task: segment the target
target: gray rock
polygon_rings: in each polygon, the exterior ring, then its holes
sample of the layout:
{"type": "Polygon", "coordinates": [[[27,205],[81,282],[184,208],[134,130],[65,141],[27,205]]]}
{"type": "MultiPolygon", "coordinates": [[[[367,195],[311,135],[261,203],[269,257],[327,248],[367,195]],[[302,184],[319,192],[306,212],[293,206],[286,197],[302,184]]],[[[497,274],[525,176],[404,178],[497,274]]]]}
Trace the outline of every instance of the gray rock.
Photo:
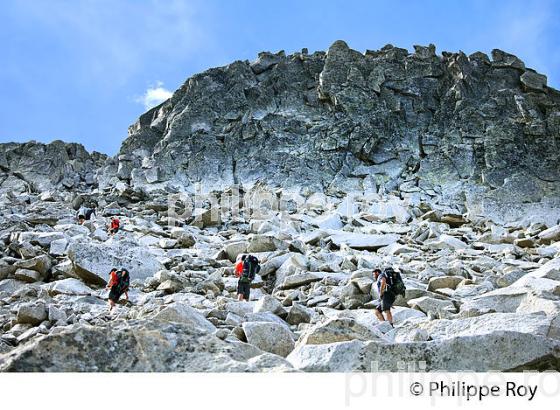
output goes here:
{"type": "Polygon", "coordinates": [[[131,280],[138,279],[142,280],[151,276],[164,267],[154,254],[148,248],[141,246],[130,240],[117,240],[113,239],[113,243],[96,244],[96,243],[75,242],[71,244],[68,250],[68,255],[73,263],[75,273],[83,280],[87,283],[98,285],[102,285],[106,284],[106,278],[113,267],[123,267],[129,270],[130,274],[131,280]]]}
{"type": "Polygon", "coordinates": [[[459,276],[442,276],[440,277],[434,277],[429,279],[427,290],[432,292],[442,288],[455,289],[459,283],[460,283],[466,278],[459,276]]]}
{"type": "Polygon", "coordinates": [[[463,249],[467,247],[467,244],[459,239],[449,235],[443,234],[439,238],[426,242],[427,246],[434,249],[463,249]]]}
{"type": "Polygon", "coordinates": [[[284,372],[293,370],[293,366],[286,360],[280,356],[274,354],[268,353],[264,353],[262,354],[251,358],[246,362],[249,366],[250,371],[269,372],[284,372]]]}
{"type": "Polygon", "coordinates": [[[281,302],[272,296],[268,295],[263,296],[255,303],[253,312],[255,313],[266,312],[270,312],[282,317],[286,315],[286,311],[282,305],[281,302]]]}
{"type": "Polygon", "coordinates": [[[220,212],[216,209],[195,209],[193,212],[193,220],[191,223],[191,225],[201,228],[212,226],[221,225],[222,221],[220,212]]]}
{"type": "Polygon", "coordinates": [[[480,372],[493,371],[551,370],[557,369],[560,356],[560,344],[556,341],[533,335],[504,331],[498,331],[488,335],[460,337],[436,341],[386,344],[377,342],[350,341],[323,345],[300,345],[286,359],[298,370],[313,372],[342,372],[359,371],[363,372],[380,371],[404,372],[443,371],[476,371],[480,372]]]}
{"type": "Polygon", "coordinates": [[[424,313],[427,314],[431,313],[437,316],[440,315],[447,315],[450,313],[456,313],[456,308],[452,301],[448,300],[438,299],[432,298],[428,296],[424,296],[419,298],[410,300],[407,302],[410,307],[419,310],[424,313]]]}
{"type": "Polygon", "coordinates": [[[342,233],[338,234],[330,235],[330,240],[338,247],[344,244],[353,249],[374,251],[385,246],[390,245],[398,240],[400,236],[391,234],[383,235],[371,235],[351,233],[342,233]]]}
{"type": "Polygon", "coordinates": [[[527,70],[521,75],[520,80],[526,89],[530,91],[542,91],[546,88],[547,82],[547,76],[537,73],[533,71],[527,70]]]}
{"type": "Polygon", "coordinates": [[[215,326],[206,319],[201,313],[189,306],[181,303],[173,303],[163,309],[154,316],[154,320],[173,322],[184,324],[191,327],[195,327],[203,331],[211,333],[215,332],[216,330],[215,326]]]}
{"type": "Polygon", "coordinates": [[[15,279],[25,282],[26,282],[30,283],[39,281],[43,278],[42,277],[40,273],[34,270],[26,269],[22,269],[20,268],[15,271],[14,275],[15,279]]]}
{"type": "Polygon", "coordinates": [[[63,325],[66,324],[67,319],[67,315],[65,311],[54,306],[50,305],[48,308],[48,320],[57,324],[63,325]]]}
{"type": "Polygon", "coordinates": [[[200,372],[247,371],[249,366],[233,358],[238,356],[237,348],[198,328],[176,323],[145,321],[136,321],[132,325],[114,324],[101,326],[78,325],[40,338],[29,344],[23,345],[0,357],[0,367],[1,371],[48,372],[59,371],[70,372],[167,372],[171,371],[200,372]],[[41,356],[32,353],[42,351],[41,356]]]}
{"type": "Polygon", "coordinates": [[[293,303],[290,309],[286,320],[289,324],[294,325],[298,325],[301,323],[309,323],[313,315],[313,311],[297,303],[293,303]]]}
{"type": "Polygon", "coordinates": [[[55,281],[47,285],[47,289],[50,295],[55,296],[60,294],[65,295],[72,295],[77,296],[92,295],[94,291],[78,279],[72,278],[69,278],[61,280],[55,281]]]}
{"type": "Polygon", "coordinates": [[[423,342],[429,340],[429,332],[424,329],[413,329],[408,332],[398,332],[393,341],[400,343],[413,342],[423,342]]]}
{"type": "Polygon", "coordinates": [[[51,263],[50,258],[46,255],[42,255],[33,258],[19,261],[13,264],[17,268],[32,270],[38,272],[41,277],[44,277],[51,268],[51,263]]]}
{"type": "Polygon", "coordinates": [[[27,303],[19,306],[16,317],[17,323],[24,324],[29,324],[35,326],[39,324],[48,318],[47,309],[43,303],[27,303]]]}
{"type": "Polygon", "coordinates": [[[275,323],[267,322],[244,322],[242,326],[248,342],[253,345],[264,351],[285,357],[294,349],[294,342],[291,333],[283,326],[275,323]]]}
{"type": "Polygon", "coordinates": [[[361,324],[350,318],[338,318],[326,320],[326,322],[317,324],[309,328],[303,333],[298,341],[298,345],[303,344],[325,344],[353,340],[383,340],[383,334],[374,328],[369,328],[361,324]]]}
{"type": "Polygon", "coordinates": [[[560,225],[556,225],[544,230],[538,234],[538,238],[548,243],[549,242],[560,240],[560,225]]]}
{"type": "Polygon", "coordinates": [[[285,277],[285,278],[278,288],[281,289],[290,289],[299,287],[314,282],[321,280],[323,278],[314,273],[308,272],[307,273],[297,274],[285,277]]]}
{"type": "Polygon", "coordinates": [[[9,143],[0,145],[1,159],[2,165],[20,180],[24,182],[29,189],[41,192],[60,186],[62,181],[76,181],[79,186],[85,178],[86,173],[90,170],[98,168],[107,157],[98,153],[89,154],[82,145],[73,143],[65,143],[61,141],[54,141],[48,145],[32,141],[24,144],[9,143]]]}
{"type": "Polygon", "coordinates": [[[273,251],[280,249],[285,249],[288,247],[286,243],[277,239],[275,235],[270,235],[257,235],[251,238],[247,247],[247,252],[250,253],[268,252],[273,251]]]}
{"type": "Polygon", "coordinates": [[[224,251],[231,262],[235,262],[238,255],[246,252],[247,250],[248,242],[244,241],[239,241],[231,243],[227,244],[224,248],[224,251]]]}
{"type": "Polygon", "coordinates": [[[64,238],[62,239],[58,239],[51,242],[50,247],[49,254],[53,256],[60,256],[65,255],[67,246],[68,246],[68,242],[69,241],[64,238]]]}

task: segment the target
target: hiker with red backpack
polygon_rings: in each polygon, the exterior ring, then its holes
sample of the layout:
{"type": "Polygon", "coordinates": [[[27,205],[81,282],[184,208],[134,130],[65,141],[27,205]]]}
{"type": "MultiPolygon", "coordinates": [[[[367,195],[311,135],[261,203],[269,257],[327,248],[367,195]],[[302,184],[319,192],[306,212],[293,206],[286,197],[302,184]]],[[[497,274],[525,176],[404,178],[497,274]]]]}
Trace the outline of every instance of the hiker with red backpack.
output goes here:
{"type": "Polygon", "coordinates": [[[129,272],[125,269],[118,270],[114,267],[110,272],[110,277],[109,281],[107,285],[107,289],[110,289],[108,300],[109,306],[109,311],[111,311],[124,293],[125,299],[128,300],[128,292],[129,288],[130,278],[129,272]]]}
{"type": "Polygon", "coordinates": [[[248,301],[250,296],[251,283],[254,279],[256,274],[260,271],[260,265],[258,260],[255,256],[251,255],[242,255],[240,260],[236,263],[235,268],[235,275],[239,278],[238,283],[237,289],[238,301],[244,301],[242,300],[248,301]]]}
{"type": "Polygon", "coordinates": [[[395,271],[393,268],[389,267],[382,272],[379,268],[374,269],[374,274],[376,281],[377,288],[379,299],[379,304],[375,310],[375,314],[379,321],[383,321],[387,320],[393,328],[393,319],[391,309],[398,295],[404,296],[406,288],[399,272],[395,271]],[[386,319],[384,316],[385,313],[386,319]]]}

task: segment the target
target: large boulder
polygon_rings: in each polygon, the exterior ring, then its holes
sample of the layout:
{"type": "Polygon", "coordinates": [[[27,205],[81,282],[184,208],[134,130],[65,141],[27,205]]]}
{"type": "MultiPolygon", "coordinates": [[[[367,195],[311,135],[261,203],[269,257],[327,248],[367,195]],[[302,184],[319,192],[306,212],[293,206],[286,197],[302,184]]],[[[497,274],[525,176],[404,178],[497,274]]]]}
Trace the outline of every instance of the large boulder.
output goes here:
{"type": "Polygon", "coordinates": [[[431,314],[438,316],[444,315],[445,316],[451,313],[456,313],[456,308],[454,304],[451,300],[443,299],[438,299],[427,296],[423,296],[423,297],[412,299],[407,302],[410,307],[419,310],[426,314],[432,313],[431,314]]]}
{"type": "Polygon", "coordinates": [[[146,321],[119,322],[104,326],[79,325],[39,338],[28,344],[22,345],[8,353],[0,356],[0,371],[37,372],[205,372],[246,371],[250,368],[244,361],[263,352],[257,351],[251,356],[247,357],[235,346],[223,341],[199,328],[184,324],[150,320],[146,321]]]}
{"type": "Polygon", "coordinates": [[[283,306],[282,303],[272,296],[270,295],[263,295],[255,304],[254,309],[254,313],[269,312],[279,316],[285,316],[287,312],[286,311],[283,306]]]}
{"type": "Polygon", "coordinates": [[[441,289],[455,289],[459,283],[460,283],[466,278],[459,276],[442,276],[440,277],[433,277],[429,279],[427,290],[432,292],[441,289]]]}
{"type": "Polygon", "coordinates": [[[15,279],[25,282],[31,283],[40,281],[42,278],[41,274],[35,270],[25,269],[20,268],[15,271],[14,275],[15,279]]]}
{"type": "Polygon", "coordinates": [[[290,289],[295,288],[306,285],[313,282],[316,282],[322,279],[322,277],[315,273],[311,272],[306,272],[304,273],[291,275],[284,278],[284,280],[279,284],[278,289],[290,289]]]}
{"type": "Polygon", "coordinates": [[[150,248],[139,245],[133,241],[125,239],[121,240],[113,239],[111,243],[105,243],[101,244],[89,242],[81,241],[71,243],[68,250],[68,255],[73,264],[76,275],[87,283],[95,285],[105,285],[109,273],[112,268],[126,268],[130,271],[131,280],[138,279],[143,280],[153,275],[158,271],[165,268],[150,248]]]}
{"type": "Polygon", "coordinates": [[[164,308],[154,316],[154,320],[164,321],[180,323],[188,326],[197,328],[210,333],[216,330],[215,326],[209,321],[199,312],[195,309],[183,303],[176,302],[164,308]]]}
{"type": "Polygon", "coordinates": [[[34,326],[39,324],[43,321],[47,319],[48,315],[46,307],[44,303],[33,303],[31,302],[23,304],[18,307],[17,312],[16,319],[18,323],[25,324],[29,324],[34,326]]]}
{"type": "Polygon", "coordinates": [[[553,320],[544,314],[504,313],[493,313],[471,318],[450,320],[440,320],[428,321],[421,324],[419,326],[426,329],[433,339],[449,338],[456,336],[471,336],[488,334],[498,331],[508,331],[550,337],[553,325],[553,320]]]}
{"type": "Polygon", "coordinates": [[[326,230],[330,229],[333,230],[337,230],[342,229],[344,225],[338,213],[329,213],[315,219],[314,224],[318,226],[321,229],[326,230]]]}
{"type": "Polygon", "coordinates": [[[286,358],[296,370],[310,372],[342,372],[365,371],[366,364],[362,363],[361,356],[364,346],[366,342],[358,340],[354,340],[325,344],[300,345],[289,354],[286,358]]]}
{"type": "Polygon", "coordinates": [[[560,225],[556,225],[544,230],[538,234],[538,238],[546,243],[547,243],[560,240],[560,225]]]}
{"type": "Polygon", "coordinates": [[[289,324],[294,325],[298,325],[301,323],[309,323],[313,317],[314,313],[311,309],[305,307],[298,303],[293,303],[290,309],[286,320],[289,324]]]}
{"type": "Polygon", "coordinates": [[[56,257],[59,256],[65,255],[67,247],[69,242],[66,238],[61,238],[63,239],[58,239],[51,242],[50,245],[49,254],[56,257]]]}
{"type": "Polygon", "coordinates": [[[191,225],[202,228],[221,225],[222,221],[221,214],[217,208],[211,209],[206,209],[198,208],[193,210],[192,216],[193,218],[191,225]]]}
{"type": "Polygon", "coordinates": [[[429,248],[438,249],[451,249],[455,250],[467,248],[467,244],[459,239],[453,236],[445,234],[441,234],[438,239],[431,240],[426,242],[426,244],[429,248]]]}
{"type": "Polygon", "coordinates": [[[378,249],[392,244],[399,240],[400,236],[395,234],[387,234],[383,235],[371,234],[349,233],[344,233],[335,233],[329,237],[333,244],[340,248],[344,244],[353,249],[374,251],[378,249]]]}
{"type": "Polygon", "coordinates": [[[51,262],[50,258],[46,255],[42,255],[32,258],[19,261],[13,264],[17,268],[33,270],[39,273],[40,277],[44,277],[51,268],[51,262]]]}
{"type": "Polygon", "coordinates": [[[250,239],[246,249],[248,253],[254,253],[267,252],[274,251],[280,249],[287,249],[288,244],[281,240],[277,238],[277,235],[269,234],[263,235],[255,235],[252,237],[250,239]]]}
{"type": "Polygon", "coordinates": [[[520,80],[524,87],[529,91],[538,91],[543,92],[547,84],[547,78],[545,75],[535,72],[531,70],[527,70],[521,75],[520,80]]]}
{"type": "Polygon", "coordinates": [[[352,340],[383,340],[383,334],[374,328],[369,328],[363,325],[351,318],[341,318],[330,319],[323,323],[319,323],[307,329],[302,335],[298,341],[298,345],[303,344],[324,344],[352,340]]]}
{"type": "Polygon", "coordinates": [[[19,232],[12,235],[12,241],[23,242],[28,242],[34,245],[38,245],[44,248],[48,248],[52,243],[53,241],[65,239],[64,233],[60,232],[37,232],[28,231],[24,232],[19,232]]]}
{"type": "Polygon", "coordinates": [[[65,295],[82,296],[95,294],[93,293],[95,292],[81,281],[77,279],[73,278],[68,278],[61,280],[55,281],[46,285],[48,291],[50,295],[55,296],[60,294],[65,295]]]}
{"type": "Polygon", "coordinates": [[[319,345],[299,345],[286,359],[298,370],[312,372],[348,372],[357,371],[361,372],[382,371],[400,372],[431,371],[466,371],[483,372],[492,371],[557,370],[560,366],[560,342],[542,336],[510,331],[497,331],[489,334],[458,337],[433,341],[398,343],[365,342],[357,340],[319,345]]]}
{"type": "Polygon", "coordinates": [[[234,242],[228,243],[223,249],[227,257],[231,262],[235,262],[238,255],[243,253],[247,251],[248,242],[246,241],[236,241],[234,242]]]}
{"type": "Polygon", "coordinates": [[[295,344],[291,333],[286,327],[276,323],[268,322],[243,322],[242,327],[248,342],[262,350],[267,352],[276,354],[285,358],[293,349],[295,344]]]}

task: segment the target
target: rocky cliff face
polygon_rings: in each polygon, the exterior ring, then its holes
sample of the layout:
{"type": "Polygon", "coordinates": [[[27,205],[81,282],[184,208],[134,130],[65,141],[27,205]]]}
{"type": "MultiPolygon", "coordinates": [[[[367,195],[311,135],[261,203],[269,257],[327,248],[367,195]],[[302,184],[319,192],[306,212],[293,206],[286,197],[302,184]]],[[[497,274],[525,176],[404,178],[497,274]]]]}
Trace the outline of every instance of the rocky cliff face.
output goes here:
{"type": "Polygon", "coordinates": [[[3,195],[9,192],[16,193],[31,192],[38,193],[57,187],[69,190],[84,191],[97,185],[96,180],[96,173],[98,168],[105,163],[107,156],[95,152],[91,154],[86,151],[82,145],[74,143],[65,143],[61,141],[55,141],[49,144],[30,142],[22,144],[14,143],[0,144],[0,191],[3,195]]]}
{"type": "Polygon", "coordinates": [[[209,191],[238,183],[250,185],[259,180],[278,186],[302,188],[334,194],[387,190],[430,199],[445,197],[444,202],[467,207],[475,214],[484,212],[511,219],[519,217],[519,204],[546,202],[560,192],[560,173],[558,163],[560,135],[560,93],[546,86],[546,77],[529,69],[517,57],[495,49],[490,60],[485,54],[444,53],[438,57],[433,46],[415,46],[415,53],[389,45],[378,51],[357,52],[338,40],[326,51],[309,55],[306,51],[292,55],[261,53],[253,63],[238,61],[225,67],[212,69],[191,78],[166,102],[143,115],[133,127],[119,154],[118,176],[137,187],[150,187],[166,180],[188,191],[198,182],[209,191]]]}
{"type": "Polygon", "coordinates": [[[255,62],[238,62],[194,76],[168,101],[144,114],[134,126],[116,158],[87,153],[80,144],[0,144],[0,371],[481,371],[560,370],[560,201],[557,162],[560,124],[559,93],[547,87],[545,77],[526,68],[518,58],[495,49],[491,60],[481,53],[436,55],[433,47],[416,47],[414,54],[391,46],[361,54],[336,41],[327,53],[261,54],[255,62]],[[408,288],[393,307],[394,328],[374,316],[378,296],[372,268],[390,266],[399,269],[408,288]],[[263,267],[253,283],[249,302],[236,302],[236,280],[231,263],[242,253],[257,255],[263,267]],[[130,299],[108,315],[106,280],[111,267],[125,267],[131,271],[130,299]],[[175,193],[214,190],[195,199],[193,212],[186,213],[187,201],[176,201],[175,193]],[[81,205],[97,206],[97,216],[79,226],[74,213],[81,205]],[[123,226],[113,238],[107,234],[108,216],[118,215],[123,226]]]}

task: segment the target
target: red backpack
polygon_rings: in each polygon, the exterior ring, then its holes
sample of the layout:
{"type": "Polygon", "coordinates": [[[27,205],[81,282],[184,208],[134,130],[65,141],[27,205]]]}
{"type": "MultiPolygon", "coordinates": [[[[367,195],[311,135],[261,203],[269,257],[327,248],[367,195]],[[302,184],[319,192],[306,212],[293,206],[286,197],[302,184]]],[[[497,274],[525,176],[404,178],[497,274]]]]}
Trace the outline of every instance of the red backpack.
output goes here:
{"type": "Polygon", "coordinates": [[[119,228],[120,224],[120,223],[119,219],[115,218],[111,221],[111,228],[114,229],[119,228]]]}

